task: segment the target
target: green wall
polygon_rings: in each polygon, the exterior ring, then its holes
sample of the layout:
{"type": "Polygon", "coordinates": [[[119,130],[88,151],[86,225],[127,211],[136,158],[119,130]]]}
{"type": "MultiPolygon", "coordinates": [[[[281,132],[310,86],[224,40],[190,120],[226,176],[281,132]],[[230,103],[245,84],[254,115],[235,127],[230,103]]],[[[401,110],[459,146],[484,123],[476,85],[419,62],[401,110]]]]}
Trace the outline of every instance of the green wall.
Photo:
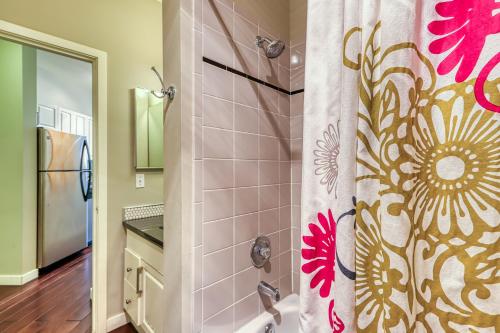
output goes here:
{"type": "Polygon", "coordinates": [[[19,275],[35,269],[36,249],[36,134],[35,124],[36,110],[36,61],[34,49],[0,39],[0,149],[2,153],[2,160],[0,164],[0,236],[0,275],[19,275]]]}
{"type": "Polygon", "coordinates": [[[23,217],[22,240],[22,271],[26,273],[36,268],[37,248],[37,143],[36,117],[37,105],[37,58],[36,49],[28,46],[23,46],[23,112],[24,116],[23,123],[23,148],[23,217]]]}
{"type": "Polygon", "coordinates": [[[23,147],[23,114],[22,91],[22,46],[0,40],[0,148],[2,152],[2,163],[0,163],[0,181],[2,185],[0,191],[0,275],[21,274],[22,264],[21,236],[22,232],[22,193],[23,147]]]}

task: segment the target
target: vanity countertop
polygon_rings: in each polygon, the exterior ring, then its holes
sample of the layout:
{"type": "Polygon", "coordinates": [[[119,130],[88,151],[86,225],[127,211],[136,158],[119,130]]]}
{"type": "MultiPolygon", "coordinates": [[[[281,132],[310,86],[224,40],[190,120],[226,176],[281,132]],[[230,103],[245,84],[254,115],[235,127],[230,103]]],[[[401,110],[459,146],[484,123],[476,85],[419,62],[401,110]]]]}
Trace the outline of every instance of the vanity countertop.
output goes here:
{"type": "Polygon", "coordinates": [[[156,216],[152,217],[137,219],[133,220],[123,221],[124,226],[129,230],[163,248],[163,216],[156,216]]]}

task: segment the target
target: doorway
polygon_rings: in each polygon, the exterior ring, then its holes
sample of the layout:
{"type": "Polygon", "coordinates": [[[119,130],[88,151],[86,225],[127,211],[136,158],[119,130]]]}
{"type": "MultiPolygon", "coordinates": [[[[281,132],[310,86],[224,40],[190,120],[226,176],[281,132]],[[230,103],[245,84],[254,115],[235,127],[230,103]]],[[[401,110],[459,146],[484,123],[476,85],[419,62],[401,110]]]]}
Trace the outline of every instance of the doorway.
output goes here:
{"type": "Polygon", "coordinates": [[[14,157],[3,168],[9,167],[9,186],[18,192],[11,191],[0,195],[11,200],[11,204],[3,204],[0,218],[3,231],[4,244],[18,244],[2,251],[8,254],[0,266],[13,271],[0,272],[0,332],[32,331],[57,322],[56,318],[66,317],[58,326],[58,330],[67,331],[101,332],[106,330],[106,93],[106,53],[5,22],[0,21],[0,53],[4,53],[4,72],[10,75],[11,83],[19,81],[17,86],[3,80],[0,94],[5,103],[3,115],[11,125],[2,120],[2,147],[14,157]],[[9,57],[14,58],[15,66],[8,66],[9,57]]]}

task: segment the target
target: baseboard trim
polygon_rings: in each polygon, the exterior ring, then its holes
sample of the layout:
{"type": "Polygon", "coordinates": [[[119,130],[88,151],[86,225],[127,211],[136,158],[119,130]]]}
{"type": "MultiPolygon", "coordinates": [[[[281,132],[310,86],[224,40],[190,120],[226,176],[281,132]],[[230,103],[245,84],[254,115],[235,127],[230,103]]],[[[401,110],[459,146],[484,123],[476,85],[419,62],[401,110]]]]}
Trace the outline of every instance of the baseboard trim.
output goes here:
{"type": "Polygon", "coordinates": [[[106,332],[110,332],[120,327],[125,325],[129,322],[126,315],[125,316],[125,312],[122,312],[118,314],[107,319],[106,332]]]}
{"type": "Polygon", "coordinates": [[[34,270],[28,272],[21,275],[0,275],[0,285],[14,286],[18,286],[23,285],[37,278],[38,278],[38,269],[34,269],[34,270]]]}

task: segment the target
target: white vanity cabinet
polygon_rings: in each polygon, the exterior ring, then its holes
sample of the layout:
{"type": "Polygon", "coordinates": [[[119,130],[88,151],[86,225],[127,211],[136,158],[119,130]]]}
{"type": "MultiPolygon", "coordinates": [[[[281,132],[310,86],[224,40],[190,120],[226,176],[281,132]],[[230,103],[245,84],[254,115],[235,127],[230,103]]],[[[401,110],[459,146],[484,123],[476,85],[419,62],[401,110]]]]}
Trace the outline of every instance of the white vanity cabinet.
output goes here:
{"type": "Polygon", "coordinates": [[[161,332],[163,324],[162,319],[163,318],[162,311],[164,311],[164,307],[162,306],[163,288],[163,283],[154,276],[153,272],[146,269],[144,272],[144,285],[142,311],[143,325],[145,332],[161,332]]]}
{"type": "Polygon", "coordinates": [[[127,243],[124,255],[124,296],[123,305],[124,309],[132,323],[139,332],[154,333],[162,332],[163,322],[163,316],[162,312],[164,308],[162,305],[163,297],[163,253],[162,248],[148,240],[127,229],[127,243]]]}

